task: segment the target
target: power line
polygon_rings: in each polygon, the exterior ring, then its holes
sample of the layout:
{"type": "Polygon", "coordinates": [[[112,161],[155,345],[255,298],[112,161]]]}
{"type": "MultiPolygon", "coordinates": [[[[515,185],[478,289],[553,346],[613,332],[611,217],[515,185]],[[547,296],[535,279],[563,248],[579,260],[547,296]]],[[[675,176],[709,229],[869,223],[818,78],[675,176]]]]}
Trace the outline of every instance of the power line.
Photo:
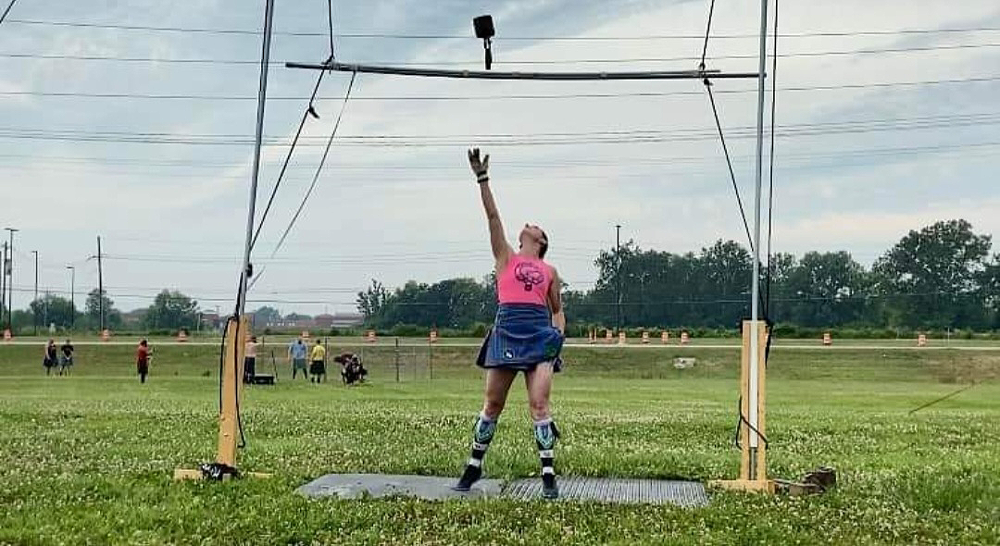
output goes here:
{"type": "MultiPolygon", "coordinates": [[[[341,135],[335,145],[351,147],[450,147],[463,145],[471,139],[488,146],[533,146],[661,143],[666,142],[691,142],[713,140],[718,136],[713,132],[697,129],[682,131],[634,130],[626,131],[599,131],[568,133],[538,133],[483,135],[341,135]]],[[[116,131],[59,130],[0,127],[0,139],[85,142],[201,146],[244,146],[252,143],[252,137],[245,135],[220,134],[148,133],[116,131]]],[[[880,120],[789,125],[774,135],[779,138],[791,138],[848,134],[858,134],[902,130],[952,129],[960,127],[986,126],[1000,123],[1000,114],[947,116],[893,120],[880,120]]],[[[741,139],[754,137],[753,131],[746,127],[727,129],[728,138],[741,139]]],[[[326,137],[302,137],[296,144],[305,147],[321,147],[326,137]]],[[[284,138],[269,137],[265,139],[265,144],[272,147],[290,147],[296,145],[295,140],[290,143],[284,138]]]]}
{"type": "MultiPolygon", "coordinates": [[[[965,144],[904,147],[852,149],[820,153],[789,153],[784,156],[787,163],[815,162],[819,160],[837,160],[841,166],[859,164],[854,162],[846,163],[844,161],[869,158],[899,158],[909,155],[943,154],[958,153],[991,153],[988,148],[1000,146],[1000,142],[970,142],[965,144]]],[[[511,167],[555,169],[560,168],[575,168],[614,167],[622,165],[651,167],[664,166],[672,166],[683,163],[712,164],[718,163],[713,156],[678,156],[677,157],[624,159],[612,162],[596,161],[538,163],[527,165],[511,165],[511,167]]],[[[380,177],[377,182],[369,181],[367,176],[364,182],[345,183],[343,187],[364,188],[372,188],[398,184],[439,181],[441,177],[419,178],[408,176],[399,178],[391,178],[380,177]]],[[[606,181],[624,178],[638,178],[649,181],[650,175],[646,173],[632,174],[596,175],[590,176],[573,174],[567,175],[566,179],[577,182],[594,181],[606,181]]],[[[666,174],[674,175],[679,174],[706,176],[716,174],[705,171],[673,171],[666,174]]],[[[387,168],[380,166],[363,167],[369,170],[379,170],[387,168]]],[[[11,166],[2,168],[28,170],[23,166],[11,166]]],[[[734,160],[745,160],[749,156],[734,156],[734,160]]],[[[428,170],[440,170],[440,167],[428,167],[428,170]]],[[[132,173],[121,173],[123,175],[136,176],[132,173]]],[[[185,175],[189,178],[193,175],[185,175]]]]}
{"type": "MultiPolygon", "coordinates": [[[[91,61],[104,61],[128,63],[154,63],[196,65],[239,66],[259,66],[258,60],[228,59],[137,57],[93,55],[18,53],[0,53],[0,58],[46,60],[91,61]]],[[[956,44],[932,46],[921,46],[802,52],[780,54],[779,58],[802,58],[836,56],[909,53],[954,50],[963,50],[1000,47],[1000,43],[987,43],[983,44],[956,44]]],[[[677,57],[627,58],[543,60],[521,60],[495,61],[495,65],[559,65],[592,64],[653,63],[697,61],[699,57],[689,56],[677,57]]],[[[478,66],[479,60],[468,61],[357,61],[361,64],[375,64],[399,66],[429,66],[462,65],[478,66]]],[[[741,55],[719,55],[707,57],[713,61],[724,60],[742,60],[755,59],[755,55],[739,54],[741,55]]],[[[286,61],[270,61],[271,65],[285,65],[286,61]]]]}
{"type": "MultiPolygon", "coordinates": [[[[152,32],[188,33],[259,37],[261,30],[246,29],[170,26],[132,25],[105,23],[43,20],[12,19],[7,23],[29,26],[42,26],[152,32]]],[[[824,31],[780,34],[780,38],[802,38],[868,36],[922,35],[1000,32],[1000,27],[957,27],[951,28],[845,31],[824,31]]],[[[497,36],[496,41],[634,41],[683,39],[700,40],[704,37],[700,35],[666,34],[648,34],[629,36],[553,36],[529,35],[497,36]]],[[[472,35],[395,33],[373,33],[350,32],[336,34],[340,39],[392,39],[417,40],[474,39],[472,35]]],[[[299,37],[326,37],[328,33],[305,31],[274,31],[275,35],[299,37]]],[[[757,34],[714,34],[711,39],[744,39],[757,38],[757,34]]]]}
{"type": "MultiPolygon", "coordinates": [[[[512,94],[471,96],[467,95],[411,96],[400,95],[364,96],[352,96],[351,101],[460,101],[592,99],[686,96],[703,96],[701,91],[678,91],[656,92],[639,91],[633,92],[541,94],[512,94]]],[[[252,96],[191,94],[119,93],[49,91],[0,91],[0,96],[33,96],[63,98],[113,99],[216,101],[250,101],[257,99],[252,96]]],[[[1000,81],[1000,74],[976,77],[898,82],[880,82],[810,86],[794,86],[777,88],[779,92],[797,92],[830,91],[875,88],[925,86],[976,83],[986,83],[1000,81]]],[[[301,101],[309,98],[304,96],[273,96],[268,101],[301,101]]],[[[715,94],[752,94],[757,90],[730,90],[715,90],[715,94]]],[[[317,101],[343,101],[343,96],[318,97],[317,101]]]]}
{"type": "Polygon", "coordinates": [[[6,8],[2,14],[0,14],[0,24],[2,24],[5,20],[15,4],[17,0],[11,0],[6,8]]]}

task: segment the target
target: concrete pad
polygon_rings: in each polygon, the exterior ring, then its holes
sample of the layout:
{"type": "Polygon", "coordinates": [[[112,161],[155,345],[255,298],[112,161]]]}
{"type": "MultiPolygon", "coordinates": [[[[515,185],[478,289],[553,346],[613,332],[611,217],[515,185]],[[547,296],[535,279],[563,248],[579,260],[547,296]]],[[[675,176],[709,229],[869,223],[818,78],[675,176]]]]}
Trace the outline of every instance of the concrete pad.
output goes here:
{"type": "Polygon", "coordinates": [[[328,474],[298,488],[297,492],[308,497],[316,498],[333,496],[350,499],[368,496],[376,498],[399,496],[414,497],[427,500],[434,500],[496,497],[500,495],[503,482],[499,480],[484,479],[477,482],[469,492],[458,492],[451,489],[458,481],[458,477],[415,476],[410,475],[352,474],[328,474]]]}
{"type": "MultiPolygon", "coordinates": [[[[698,482],[636,479],[561,477],[558,481],[560,492],[560,500],[592,501],[622,504],[670,504],[682,507],[700,507],[707,506],[709,501],[704,485],[698,482]]],[[[541,499],[541,478],[515,480],[504,489],[503,497],[527,500],[541,499]]]]}

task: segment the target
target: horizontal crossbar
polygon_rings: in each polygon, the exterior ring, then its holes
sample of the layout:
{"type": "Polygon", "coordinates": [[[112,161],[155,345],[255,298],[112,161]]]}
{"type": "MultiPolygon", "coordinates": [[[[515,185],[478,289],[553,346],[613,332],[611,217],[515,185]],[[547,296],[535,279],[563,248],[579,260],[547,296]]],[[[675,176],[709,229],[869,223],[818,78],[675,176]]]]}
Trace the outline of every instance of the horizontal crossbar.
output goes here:
{"type": "Polygon", "coordinates": [[[518,72],[450,70],[341,63],[337,62],[316,64],[288,62],[285,67],[297,69],[326,70],[345,72],[366,73],[440,78],[511,80],[583,81],[618,80],[657,80],[680,79],[755,79],[759,77],[759,73],[725,73],[715,70],[617,72],[518,72]]]}

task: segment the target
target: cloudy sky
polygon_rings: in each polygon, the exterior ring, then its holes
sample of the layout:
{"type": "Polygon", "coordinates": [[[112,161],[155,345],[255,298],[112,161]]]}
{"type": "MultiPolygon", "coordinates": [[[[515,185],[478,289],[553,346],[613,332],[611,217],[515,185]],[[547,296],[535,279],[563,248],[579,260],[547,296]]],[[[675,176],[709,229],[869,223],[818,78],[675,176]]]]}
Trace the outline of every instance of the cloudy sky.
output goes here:
{"type": "MultiPolygon", "coordinates": [[[[376,277],[392,287],[407,281],[485,275],[492,266],[485,223],[464,154],[466,145],[483,145],[492,155],[494,190],[511,237],[525,221],[543,225],[552,240],[551,260],[575,289],[586,289],[595,281],[594,256],[614,243],[614,224],[643,247],[679,252],[698,249],[721,237],[746,241],[706,95],[699,81],[548,83],[438,80],[359,75],[320,182],[281,251],[270,256],[309,185],[350,77],[333,73],[320,87],[319,119],[309,122],[255,251],[256,269],[265,271],[251,294],[251,308],[268,301],[285,312],[352,312],[354,293],[376,277]]],[[[205,309],[231,307],[246,219],[263,1],[20,0],[0,29],[0,226],[15,226],[15,307],[27,306],[33,278],[32,250],[39,251],[42,290],[69,291],[68,263],[76,267],[78,294],[96,286],[96,236],[104,237],[106,286],[121,309],[145,306],[161,288],[179,289],[199,299],[205,309]]],[[[847,250],[866,265],[907,232],[938,220],[964,217],[982,234],[1000,231],[997,166],[1000,78],[1000,8],[994,0],[884,2],[783,2],[780,7],[774,242],[777,251],[847,250]]],[[[480,68],[482,45],[471,36],[471,18],[491,12],[497,24],[496,70],[610,71],[695,68],[709,2],[678,0],[334,1],[337,57],[342,61],[480,68]]],[[[266,200],[317,74],[287,69],[284,60],[320,62],[328,55],[326,3],[321,0],[278,1],[265,131],[269,138],[260,194],[266,200]]],[[[755,71],[759,4],[746,0],[718,0],[707,65],[726,71],[755,71]]],[[[717,81],[717,99],[741,192],[751,202],[755,81],[717,81]]]]}

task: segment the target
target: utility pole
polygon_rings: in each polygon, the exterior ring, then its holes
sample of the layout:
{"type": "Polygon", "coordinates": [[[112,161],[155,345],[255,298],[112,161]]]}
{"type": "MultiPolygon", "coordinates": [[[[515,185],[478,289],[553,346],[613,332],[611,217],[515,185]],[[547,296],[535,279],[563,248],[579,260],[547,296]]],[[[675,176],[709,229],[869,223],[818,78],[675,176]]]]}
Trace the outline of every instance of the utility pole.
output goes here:
{"type": "Polygon", "coordinates": [[[0,261],[0,328],[5,322],[5,314],[8,306],[7,303],[7,290],[6,286],[7,270],[7,243],[5,240],[2,244],[2,261],[0,261]]]}
{"type": "Polygon", "coordinates": [[[103,279],[102,259],[101,242],[101,237],[97,236],[97,256],[99,279],[99,303],[100,325],[100,331],[104,333],[105,327],[104,300],[103,279]]]}
{"type": "Polygon", "coordinates": [[[9,296],[8,300],[7,321],[7,329],[11,329],[13,301],[13,262],[14,248],[13,241],[15,232],[19,231],[18,229],[8,227],[4,229],[9,232],[9,256],[7,264],[8,286],[9,296]]]}
{"type": "Polygon", "coordinates": [[[620,249],[620,233],[621,225],[616,223],[616,270],[615,274],[616,280],[616,303],[617,325],[619,333],[622,327],[622,316],[621,279],[621,262],[622,264],[620,249]]]}
{"type": "Polygon", "coordinates": [[[76,314],[75,301],[75,267],[71,265],[67,265],[66,269],[71,270],[71,330],[75,330],[75,318],[76,314]]]}
{"type": "Polygon", "coordinates": [[[32,252],[34,256],[34,292],[33,301],[34,305],[31,306],[33,310],[33,319],[34,335],[37,336],[38,332],[37,310],[38,302],[38,250],[33,250],[32,252]]]}

